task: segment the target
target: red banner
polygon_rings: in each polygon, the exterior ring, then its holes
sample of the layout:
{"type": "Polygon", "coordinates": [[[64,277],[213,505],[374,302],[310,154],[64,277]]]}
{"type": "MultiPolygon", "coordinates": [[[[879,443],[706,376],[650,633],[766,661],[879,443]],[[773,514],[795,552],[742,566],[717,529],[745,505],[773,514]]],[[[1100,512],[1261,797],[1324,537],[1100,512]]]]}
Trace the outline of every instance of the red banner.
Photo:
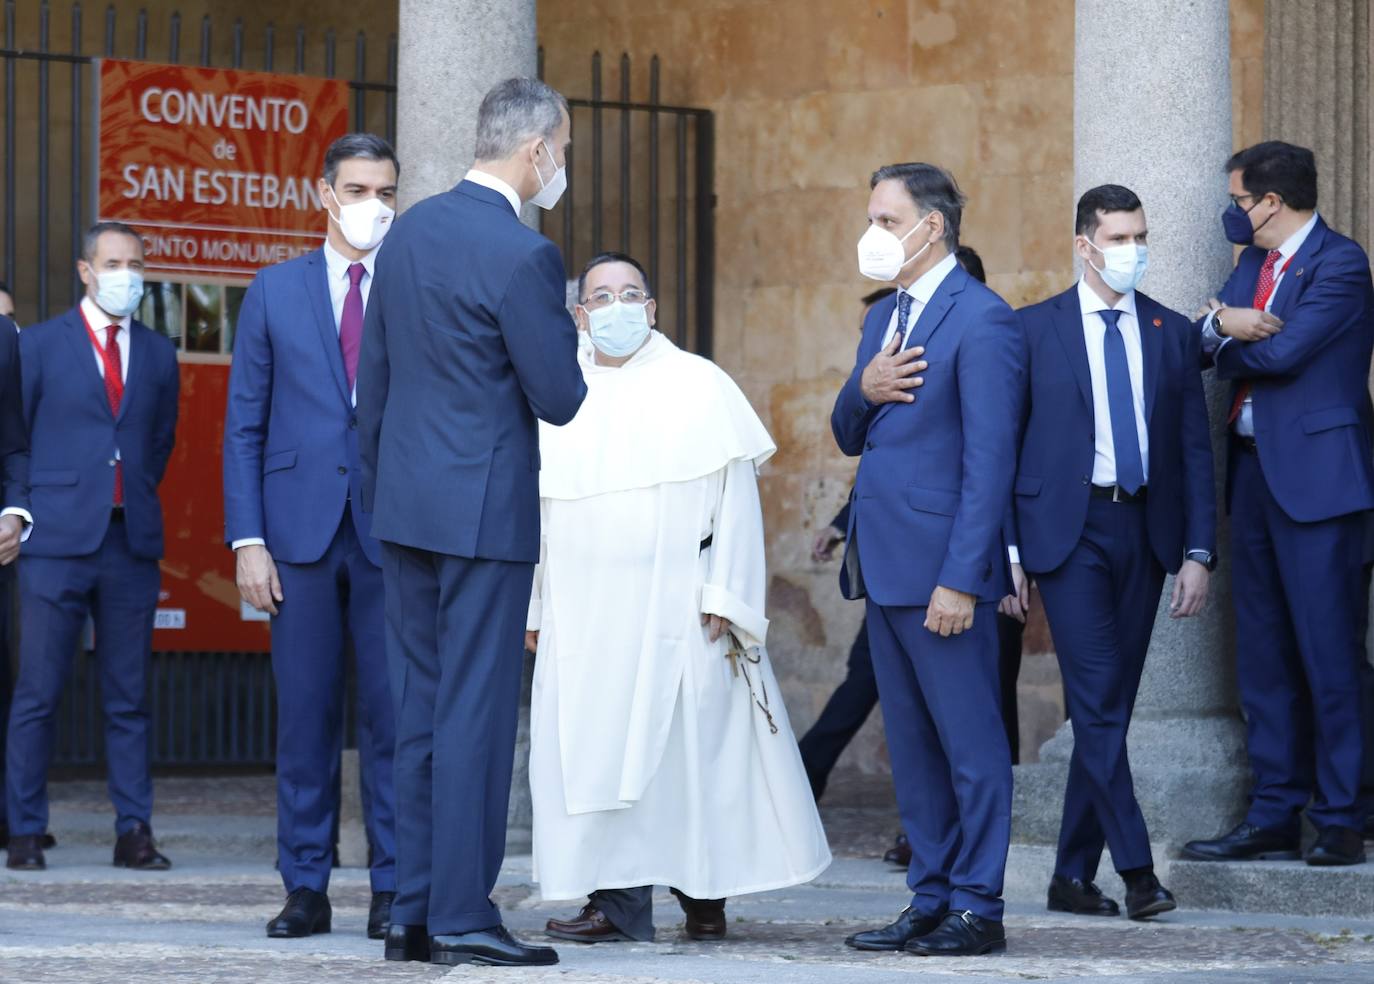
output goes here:
{"type": "Polygon", "coordinates": [[[97,72],[99,119],[96,213],[100,219],[125,221],[143,233],[149,275],[174,275],[178,280],[199,277],[249,277],[261,268],[317,249],[324,237],[317,186],[327,145],[347,132],[349,116],[347,83],[338,80],[104,59],[97,72]]]}

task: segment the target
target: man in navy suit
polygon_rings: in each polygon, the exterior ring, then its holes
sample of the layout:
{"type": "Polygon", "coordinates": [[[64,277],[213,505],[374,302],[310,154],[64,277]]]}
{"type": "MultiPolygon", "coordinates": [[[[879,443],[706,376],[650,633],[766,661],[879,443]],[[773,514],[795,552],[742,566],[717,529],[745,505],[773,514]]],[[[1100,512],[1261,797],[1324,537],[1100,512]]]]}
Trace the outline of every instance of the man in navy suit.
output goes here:
{"type": "Polygon", "coordinates": [[[0,847],[7,847],[9,834],[3,794],[4,782],[5,734],[7,730],[11,690],[10,651],[9,643],[12,572],[23,540],[27,539],[31,526],[28,481],[29,460],[27,430],[24,422],[20,354],[17,328],[12,320],[13,305],[6,286],[0,282],[0,507],[0,595],[0,847]]]}
{"type": "Polygon", "coordinates": [[[246,292],[238,320],[225,423],[224,474],[226,537],[236,555],[238,586],[245,602],[272,615],[272,643],[278,707],[278,864],[288,896],[282,912],[267,925],[268,936],[288,939],[331,929],[328,887],[337,814],[347,635],[352,640],[357,684],[360,758],[366,767],[370,792],[364,805],[371,856],[372,901],[367,930],[369,938],[384,938],[395,890],[395,846],[393,782],[394,725],[387,671],[380,544],[370,534],[371,516],[362,507],[354,391],[367,302],[371,291],[376,253],[394,214],[399,167],[392,146],[374,135],[359,132],[342,137],[327,150],[319,191],[329,226],[323,248],[261,271],[246,292]]]}
{"type": "Polygon", "coordinates": [[[1226,163],[1232,204],[1222,218],[1228,240],[1245,247],[1221,293],[1198,324],[1220,378],[1233,383],[1229,431],[1227,498],[1231,522],[1238,686],[1246,715],[1248,750],[1254,781],[1246,817],[1221,838],[1188,843],[1184,856],[1205,861],[1297,857],[1302,811],[1319,831],[1307,864],[1344,865],[1364,862],[1360,787],[1362,744],[1359,667],[1365,653],[1360,632],[1363,585],[1365,511],[1374,508],[1374,468],[1368,376],[1374,341],[1374,301],[1368,257],[1356,243],[1334,231],[1317,215],[1317,170],[1311,150],[1271,140],[1238,152],[1226,163]]]}
{"type": "Polygon", "coordinates": [[[1136,290],[1148,262],[1147,225],[1140,199],[1125,186],[1103,185],[1084,192],[1077,205],[1075,249],[1083,265],[1083,277],[1072,289],[1019,312],[1028,345],[1029,394],[1009,526],[1014,580],[1021,587],[1027,571],[1038,583],[1060,663],[1075,738],[1054,875],[1048,891],[1049,909],[1087,915],[1117,916],[1120,907],[1093,884],[1105,842],[1127,886],[1127,916],[1141,920],[1176,908],[1175,900],[1156,878],[1145,821],[1135,797],[1127,752],[1127,733],[1167,570],[1177,576],[1169,610],[1174,618],[1194,616],[1204,604],[1215,559],[1215,499],[1212,455],[1197,336],[1188,320],[1136,290]]]}
{"type": "Polygon", "coordinates": [[[163,549],[163,521],[158,489],[174,445],[180,380],[174,344],[132,318],[143,292],[143,240],[127,225],[104,221],[87,232],[78,269],[86,294],[76,308],[20,334],[24,406],[31,457],[29,479],[33,525],[20,572],[20,661],[10,717],[7,754],[7,797],[11,836],[8,867],[32,870],[44,868],[41,837],[48,824],[47,772],[52,752],[55,713],[88,615],[95,621],[95,655],[103,704],[110,793],[116,812],[115,866],[162,871],[171,865],[156,849],[151,832],[150,717],[147,682],[163,549]]]}
{"type": "Polygon", "coordinates": [[[565,305],[565,270],[557,246],[518,221],[522,202],[552,208],[566,185],[564,162],[571,129],[565,99],[540,81],[514,78],[492,88],[479,107],[475,166],[457,187],[412,206],[398,221],[379,254],[357,381],[364,506],[374,513],[373,532],[383,543],[388,655],[396,710],[397,893],[386,945],[386,958],[509,965],[557,963],[553,949],[527,946],[509,936],[490,897],[503,859],[528,599],[540,547],[537,418],[559,426],[572,419],[587,392],[576,359],[576,329],[565,305]]]}
{"type": "Polygon", "coordinates": [[[868,596],[867,625],[900,810],[913,851],[908,880],[913,902],[890,926],[848,938],[854,948],[934,955],[980,954],[1005,949],[1001,893],[1010,830],[1011,766],[999,705],[997,606],[1011,589],[1001,527],[1010,496],[1024,384],[1024,343],[1012,312],[1003,301],[959,267],[954,256],[964,200],[950,174],[927,163],[884,166],[872,176],[868,231],[859,243],[859,267],[864,276],[898,283],[900,291],[875,306],[866,320],[854,371],[839,394],[832,415],[832,430],[843,453],[861,456],[851,506],[842,584],[848,597],[868,596]]]}

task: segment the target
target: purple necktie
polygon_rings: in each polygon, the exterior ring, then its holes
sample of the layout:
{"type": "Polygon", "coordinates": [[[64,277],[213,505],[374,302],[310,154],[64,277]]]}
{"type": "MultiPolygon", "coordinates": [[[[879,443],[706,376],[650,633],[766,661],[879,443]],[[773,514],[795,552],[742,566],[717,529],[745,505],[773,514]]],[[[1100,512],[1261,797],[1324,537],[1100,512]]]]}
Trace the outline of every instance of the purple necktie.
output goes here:
{"type": "Polygon", "coordinates": [[[363,327],[364,307],[360,285],[362,279],[366,272],[363,264],[354,262],[348,267],[350,285],[344,301],[340,323],[340,343],[348,387],[351,394],[355,384],[363,327]]]}

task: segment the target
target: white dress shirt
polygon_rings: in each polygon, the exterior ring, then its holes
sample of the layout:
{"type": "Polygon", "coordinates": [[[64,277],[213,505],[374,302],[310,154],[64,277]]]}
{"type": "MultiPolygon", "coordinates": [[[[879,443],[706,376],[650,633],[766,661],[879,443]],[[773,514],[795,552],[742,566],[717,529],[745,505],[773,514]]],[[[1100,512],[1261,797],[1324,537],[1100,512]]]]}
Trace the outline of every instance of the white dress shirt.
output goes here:
{"type": "MultiPolygon", "coordinates": [[[[1280,257],[1275,265],[1275,282],[1264,307],[1264,311],[1270,311],[1283,279],[1286,274],[1285,266],[1301,247],[1316,225],[1318,216],[1315,212],[1310,220],[1306,223],[1279,246],[1280,257]]],[[[1247,395],[1235,424],[1236,433],[1245,437],[1254,437],[1252,396],[1247,395]]],[[[1204,324],[1204,345],[1209,348],[1216,345],[1216,350],[1233,339],[1220,337],[1215,331],[1215,317],[1213,313],[1204,324]]]]}
{"type": "Polygon", "coordinates": [[[95,335],[98,345],[93,347],[93,354],[102,380],[105,374],[104,349],[107,344],[110,326],[117,323],[121,329],[116,335],[116,343],[120,352],[122,381],[126,383],[128,376],[130,353],[130,335],[131,316],[126,316],[120,319],[113,319],[103,311],[87,296],[81,300],[81,311],[87,323],[95,335]]]}
{"type": "MultiPolygon", "coordinates": [[[[1078,290],[1091,382],[1095,427],[1095,455],[1091,483],[1100,486],[1112,486],[1117,484],[1116,460],[1108,391],[1104,344],[1107,324],[1099,314],[1110,306],[1083,280],[1079,281],[1078,290]]],[[[1147,484],[1149,479],[1149,448],[1145,412],[1142,341],[1135,303],[1135,292],[1131,291],[1123,296],[1110,308],[1122,312],[1118,320],[1118,326],[1124,343],[1132,392],[1132,400],[1143,471],[1147,484]]]]}
{"type": "Polygon", "coordinates": [[[473,168],[467,172],[464,179],[502,194],[510,204],[514,212],[518,216],[521,209],[521,201],[515,189],[503,180],[486,172],[473,168]]]}
{"type": "MultiPolygon", "coordinates": [[[[904,347],[921,314],[938,287],[957,264],[956,256],[949,254],[919,278],[908,288],[898,288],[898,294],[905,292],[912,297],[912,305],[907,324],[904,328],[903,341],[904,347]]],[[[897,320],[900,303],[894,310],[883,338],[883,348],[890,344],[894,333],[897,329],[897,320]]]]}
{"type": "MultiPolygon", "coordinates": [[[[328,284],[336,333],[341,333],[341,321],[344,305],[351,283],[348,271],[353,262],[362,263],[365,272],[360,281],[359,286],[365,312],[370,292],[377,248],[370,251],[359,260],[353,261],[342,255],[326,241],[323,246],[328,284]]],[[[232,541],[231,550],[252,545],[265,546],[265,539],[258,537],[251,537],[232,541]]],[[[356,408],[356,383],[350,398],[356,408]]]]}

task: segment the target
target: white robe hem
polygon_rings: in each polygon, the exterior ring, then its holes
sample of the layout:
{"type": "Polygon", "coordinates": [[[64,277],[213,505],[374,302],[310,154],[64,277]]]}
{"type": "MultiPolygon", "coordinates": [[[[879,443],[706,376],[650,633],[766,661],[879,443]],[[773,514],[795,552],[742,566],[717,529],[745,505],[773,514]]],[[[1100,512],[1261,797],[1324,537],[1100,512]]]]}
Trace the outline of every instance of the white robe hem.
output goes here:
{"type": "Polygon", "coordinates": [[[554,892],[539,883],[541,901],[571,901],[587,897],[594,891],[633,888],[649,885],[675,888],[692,898],[701,899],[731,898],[777,890],[811,882],[825,872],[833,864],[833,857],[827,849],[824,862],[807,873],[740,887],[719,887],[712,885],[703,891],[697,886],[679,884],[677,880],[663,873],[647,875],[641,880],[613,883],[595,884],[554,892]]]}

